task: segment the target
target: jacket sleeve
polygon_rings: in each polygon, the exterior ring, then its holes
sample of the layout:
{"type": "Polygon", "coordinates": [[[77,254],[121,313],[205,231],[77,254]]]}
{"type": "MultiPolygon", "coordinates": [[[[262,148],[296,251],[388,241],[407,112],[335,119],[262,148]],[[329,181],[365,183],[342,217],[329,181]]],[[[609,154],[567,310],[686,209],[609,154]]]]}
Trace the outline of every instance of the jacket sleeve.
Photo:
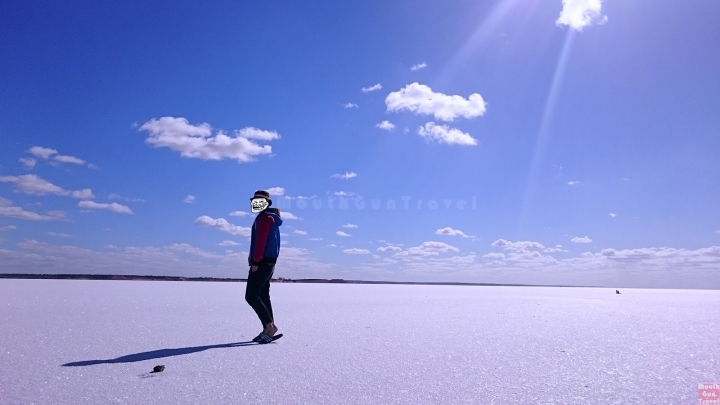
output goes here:
{"type": "Polygon", "coordinates": [[[255,244],[254,249],[252,253],[252,262],[256,264],[262,261],[268,237],[274,223],[274,219],[269,215],[262,215],[262,217],[258,219],[255,244]]]}

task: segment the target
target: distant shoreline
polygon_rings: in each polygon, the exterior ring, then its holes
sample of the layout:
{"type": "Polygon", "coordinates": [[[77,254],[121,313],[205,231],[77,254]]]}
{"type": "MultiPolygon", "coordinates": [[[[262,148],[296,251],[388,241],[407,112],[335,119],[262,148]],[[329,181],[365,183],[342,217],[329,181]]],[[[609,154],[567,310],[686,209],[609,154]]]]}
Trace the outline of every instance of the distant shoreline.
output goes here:
{"type": "MultiPolygon", "coordinates": [[[[0,273],[0,279],[59,279],[82,280],[119,280],[126,281],[131,280],[154,281],[192,281],[215,282],[247,282],[247,279],[233,278],[197,277],[167,276],[129,275],[103,275],[81,274],[6,274],[0,273]]],[[[396,284],[411,285],[452,285],[475,286],[513,286],[536,287],[558,287],[581,288],[610,288],[612,287],[594,286],[545,285],[514,284],[472,283],[450,282],[403,282],[381,281],[348,280],[340,279],[296,279],[281,278],[277,279],[272,279],[272,282],[293,283],[311,283],[356,284],[387,284],[392,285],[396,284]]]]}

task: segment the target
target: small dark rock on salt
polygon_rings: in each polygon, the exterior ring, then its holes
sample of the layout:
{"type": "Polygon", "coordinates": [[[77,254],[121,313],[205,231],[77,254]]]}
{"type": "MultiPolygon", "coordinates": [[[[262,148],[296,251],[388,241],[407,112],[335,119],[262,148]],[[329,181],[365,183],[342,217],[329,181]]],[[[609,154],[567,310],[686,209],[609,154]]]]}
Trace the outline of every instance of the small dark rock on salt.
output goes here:
{"type": "Polygon", "coordinates": [[[160,372],[164,371],[165,367],[164,365],[158,365],[153,368],[153,372],[160,372]]]}

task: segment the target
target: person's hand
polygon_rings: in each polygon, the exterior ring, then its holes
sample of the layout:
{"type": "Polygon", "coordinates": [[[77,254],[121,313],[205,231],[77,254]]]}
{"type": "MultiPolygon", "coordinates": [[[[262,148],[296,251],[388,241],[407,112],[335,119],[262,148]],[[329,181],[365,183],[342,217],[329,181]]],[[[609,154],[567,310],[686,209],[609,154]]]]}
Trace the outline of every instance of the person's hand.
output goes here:
{"type": "Polygon", "coordinates": [[[258,267],[259,266],[254,265],[252,266],[251,267],[251,271],[253,272],[257,271],[258,267]]]}

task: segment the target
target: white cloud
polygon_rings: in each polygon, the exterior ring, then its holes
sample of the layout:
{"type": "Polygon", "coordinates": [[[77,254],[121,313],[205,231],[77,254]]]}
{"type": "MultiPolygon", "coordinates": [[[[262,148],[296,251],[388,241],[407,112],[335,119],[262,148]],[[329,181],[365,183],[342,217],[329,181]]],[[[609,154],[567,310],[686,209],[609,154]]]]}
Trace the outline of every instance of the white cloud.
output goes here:
{"type": "Polygon", "coordinates": [[[41,196],[48,194],[52,194],[64,196],[69,196],[80,199],[83,198],[95,198],[90,189],[86,189],[75,191],[68,191],[56,185],[33,174],[27,174],[29,175],[11,176],[0,176],[0,182],[15,183],[16,191],[22,192],[22,193],[41,196]]]}
{"type": "Polygon", "coordinates": [[[503,253],[491,252],[493,253],[489,253],[482,256],[482,258],[493,260],[505,260],[506,258],[505,254],[503,253]]]}
{"type": "Polygon", "coordinates": [[[251,227],[246,227],[238,226],[230,223],[223,218],[214,219],[208,216],[201,216],[195,220],[195,224],[200,226],[216,228],[224,232],[237,236],[251,237],[251,227]]]}
{"type": "MultiPolygon", "coordinates": [[[[52,157],[53,163],[70,163],[80,165],[86,165],[85,161],[76,157],[67,155],[59,155],[57,150],[54,149],[35,146],[26,151],[37,158],[47,160],[52,157]]],[[[24,158],[19,160],[24,163],[28,167],[34,167],[36,162],[35,159],[28,158],[24,158]]],[[[97,168],[95,165],[89,165],[90,167],[97,168]]]]}
{"type": "Polygon", "coordinates": [[[491,246],[500,247],[506,250],[517,251],[522,251],[532,249],[544,249],[543,245],[537,242],[529,241],[521,241],[513,242],[502,239],[498,239],[491,244],[491,246]]]}
{"type": "Polygon", "coordinates": [[[255,139],[265,141],[269,141],[279,139],[280,137],[278,133],[273,131],[269,131],[263,130],[253,127],[247,127],[242,129],[234,131],[236,137],[240,138],[251,139],[255,139]]]}
{"type": "Polygon", "coordinates": [[[36,159],[32,158],[20,158],[19,161],[25,165],[25,167],[29,169],[33,168],[36,164],[36,159]]]}
{"type": "Polygon", "coordinates": [[[68,234],[63,233],[51,232],[46,233],[51,236],[63,238],[69,238],[73,236],[68,234]]]}
{"type": "Polygon", "coordinates": [[[294,230],[293,232],[294,234],[307,235],[307,232],[306,231],[298,230],[294,230]]]}
{"type": "Polygon", "coordinates": [[[602,0],[562,0],[563,8],[558,19],[556,21],[556,26],[565,25],[581,32],[583,28],[594,23],[601,24],[607,22],[607,16],[601,15],[601,4],[602,0]]]}
{"type": "Polygon", "coordinates": [[[336,247],[337,245],[333,243],[334,244],[329,244],[326,246],[331,247],[336,247]]]}
{"type": "Polygon", "coordinates": [[[62,163],[70,163],[80,165],[84,165],[86,162],[83,160],[76,157],[64,155],[56,155],[58,156],[54,156],[53,160],[62,163]]]}
{"type": "Polygon", "coordinates": [[[614,218],[617,217],[617,214],[613,213],[609,213],[609,217],[610,216],[614,218]]]}
{"type": "Polygon", "coordinates": [[[55,211],[47,212],[46,215],[39,214],[31,211],[26,211],[20,207],[14,206],[11,200],[0,197],[0,216],[4,216],[13,218],[38,221],[61,220],[65,218],[65,214],[60,211],[55,211]]]}
{"type": "Polygon", "coordinates": [[[185,203],[194,203],[196,199],[197,198],[193,195],[187,195],[183,201],[185,203]]]}
{"type": "Polygon", "coordinates": [[[720,230],[718,230],[716,231],[714,232],[720,234],[720,230]]]}
{"type": "Polygon", "coordinates": [[[469,235],[465,235],[462,231],[453,229],[449,227],[448,227],[436,230],[435,234],[441,235],[452,236],[462,236],[466,238],[472,237],[469,235]]]}
{"type": "Polygon", "coordinates": [[[164,117],[158,119],[154,118],[139,127],[139,131],[147,131],[149,135],[145,142],[157,148],[164,147],[180,152],[183,157],[211,160],[234,159],[241,163],[255,161],[254,156],[272,154],[272,147],[268,145],[262,146],[252,141],[253,139],[264,141],[279,139],[281,137],[275,132],[262,130],[252,127],[243,128],[234,132],[234,137],[229,136],[220,130],[212,137],[212,128],[209,124],[191,125],[186,118],[164,117]]]}
{"type": "Polygon", "coordinates": [[[352,178],[357,177],[357,174],[353,172],[347,172],[344,174],[335,174],[331,176],[331,178],[335,178],[348,179],[352,178]]]}
{"type": "Polygon", "coordinates": [[[234,211],[229,214],[229,216],[237,216],[241,217],[243,216],[247,216],[251,215],[250,213],[242,211],[234,211]]]}
{"type": "Polygon", "coordinates": [[[571,239],[571,242],[576,243],[589,243],[593,241],[588,237],[586,236],[582,237],[575,237],[571,239]]]}
{"type": "Polygon", "coordinates": [[[338,236],[348,237],[352,235],[346,233],[342,231],[337,231],[336,234],[338,236]]]}
{"type": "Polygon", "coordinates": [[[353,192],[338,191],[333,193],[334,195],[339,196],[351,197],[357,195],[353,192]]]}
{"type": "MultiPolygon", "coordinates": [[[[6,225],[8,226],[4,226],[0,227],[0,231],[8,231],[15,230],[18,228],[14,225],[6,225]]],[[[1,208],[3,206],[1,205],[0,205],[1,208]]]]}
{"type": "Polygon", "coordinates": [[[435,140],[441,143],[464,145],[478,145],[477,140],[473,138],[470,134],[461,131],[455,128],[451,128],[444,125],[438,125],[433,122],[427,122],[424,127],[419,127],[417,133],[429,141],[435,140]]]}
{"type": "Polygon", "coordinates": [[[322,238],[311,238],[308,240],[315,241],[319,241],[324,239],[322,238]]]}
{"type": "Polygon", "coordinates": [[[360,107],[356,104],[348,102],[342,107],[345,108],[358,108],[360,107]]]}
{"type": "Polygon", "coordinates": [[[72,197],[78,199],[94,199],[95,197],[91,190],[92,189],[85,189],[81,190],[73,191],[71,194],[72,197]]]}
{"type": "Polygon", "coordinates": [[[396,112],[407,110],[420,114],[432,115],[437,119],[445,121],[452,121],[460,116],[468,119],[481,116],[486,112],[486,104],[481,95],[476,93],[472,94],[466,99],[458,95],[446,95],[442,93],[433,92],[430,87],[415,82],[396,92],[390,93],[385,100],[388,112],[396,112]]]}
{"type": "Polygon", "coordinates": [[[284,195],[285,191],[286,190],[282,187],[270,187],[272,188],[268,188],[264,191],[266,191],[272,196],[280,196],[284,195]]]}
{"type": "Polygon", "coordinates": [[[395,125],[390,122],[386,120],[385,120],[380,123],[376,124],[376,127],[384,130],[391,131],[395,128],[395,125]]]}
{"type": "Polygon", "coordinates": [[[342,227],[347,228],[358,228],[358,225],[349,223],[348,224],[342,225],[342,227]]]}
{"type": "Polygon", "coordinates": [[[399,252],[403,250],[399,247],[395,246],[386,246],[384,247],[380,247],[376,250],[378,251],[383,252],[399,252]]]}
{"type": "Polygon", "coordinates": [[[583,183],[579,181],[570,181],[569,180],[568,185],[572,186],[579,185],[583,185],[583,183]]]}
{"type": "Polygon", "coordinates": [[[32,146],[28,151],[29,153],[38,158],[47,160],[49,157],[58,153],[57,150],[36,146],[32,146]]]}
{"type": "Polygon", "coordinates": [[[411,68],[412,71],[416,71],[424,68],[428,66],[427,65],[425,62],[422,62],[422,63],[414,65],[411,68]]]}
{"type": "Polygon", "coordinates": [[[379,83],[369,87],[363,87],[361,90],[366,93],[369,92],[376,91],[382,89],[381,83],[380,85],[379,83]]]}
{"type": "Polygon", "coordinates": [[[349,249],[344,249],[343,252],[347,254],[369,254],[370,252],[371,251],[364,249],[353,248],[349,249]]]}
{"type": "Polygon", "coordinates": [[[280,215],[282,219],[299,220],[303,219],[287,211],[281,211],[280,215]]]}
{"type": "Polygon", "coordinates": [[[128,207],[117,203],[97,203],[93,201],[81,201],[77,204],[80,208],[93,209],[98,209],[107,210],[118,213],[127,214],[133,214],[132,210],[128,207]]]}
{"type": "Polygon", "coordinates": [[[394,257],[405,258],[420,258],[430,256],[436,256],[442,253],[453,251],[456,252],[460,249],[442,242],[430,241],[428,242],[424,242],[418,246],[408,248],[407,250],[401,251],[393,255],[394,257]]]}
{"type": "Polygon", "coordinates": [[[219,242],[219,246],[227,247],[228,246],[239,246],[240,244],[234,241],[228,240],[226,240],[220,243],[219,242]]]}

